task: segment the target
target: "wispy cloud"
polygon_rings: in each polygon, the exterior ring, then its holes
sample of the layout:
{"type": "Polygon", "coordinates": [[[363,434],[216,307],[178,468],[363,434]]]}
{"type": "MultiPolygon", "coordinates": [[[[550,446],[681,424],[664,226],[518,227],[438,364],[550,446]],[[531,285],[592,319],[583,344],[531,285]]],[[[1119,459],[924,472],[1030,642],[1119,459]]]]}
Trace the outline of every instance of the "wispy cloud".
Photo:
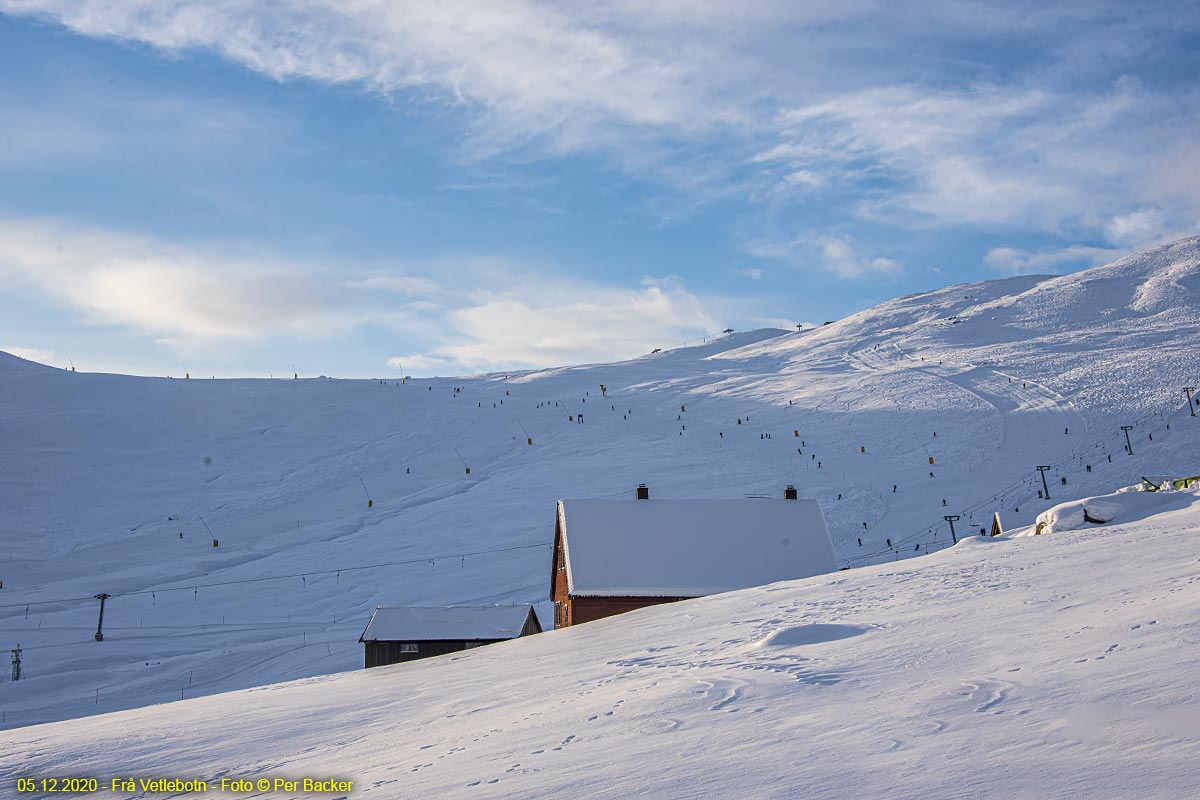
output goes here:
{"type": "Polygon", "coordinates": [[[200,246],[183,247],[153,238],[74,226],[59,220],[0,220],[0,274],[7,291],[29,292],[77,312],[93,323],[126,326],[152,334],[209,338],[249,338],[271,332],[318,337],[353,324],[352,315],[326,307],[321,285],[304,270],[252,250],[219,252],[200,246]]]}
{"type": "Polygon", "coordinates": [[[434,293],[438,290],[437,284],[428,278],[403,275],[372,275],[365,278],[354,279],[343,282],[343,286],[354,289],[379,290],[405,295],[426,295],[434,293]]]}
{"type": "Polygon", "coordinates": [[[404,356],[394,356],[386,360],[387,366],[395,369],[405,376],[415,373],[422,376],[444,376],[470,371],[463,369],[452,359],[415,353],[404,356]]]}
{"type": "Polygon", "coordinates": [[[875,257],[871,258],[860,256],[847,240],[827,236],[821,243],[822,253],[826,266],[841,277],[854,278],[872,274],[877,275],[894,275],[901,271],[901,264],[896,260],[885,257],[875,257]]]}
{"type": "Polygon", "coordinates": [[[304,78],[332,84],[352,84],[385,94],[416,90],[435,102],[464,106],[484,116],[491,136],[506,137],[552,134],[563,143],[599,125],[694,127],[713,117],[697,115],[703,84],[690,81],[684,66],[620,34],[624,16],[598,25],[584,14],[548,4],[521,0],[469,5],[381,0],[347,3],[330,0],[285,0],[270,4],[238,1],[206,3],[175,0],[3,0],[0,10],[50,18],[81,34],[147,43],[169,53],[206,49],[277,80],[304,78]]]}
{"type": "MultiPolygon", "coordinates": [[[[416,127],[434,117],[477,168],[446,176],[441,195],[495,195],[569,219],[563,198],[541,201],[537,163],[570,155],[633,188],[622,197],[669,226],[722,203],[750,258],[739,274],[756,281],[769,261],[841,276],[851,287],[920,270],[910,248],[888,246],[917,230],[968,232],[993,272],[1043,271],[1090,263],[1200,226],[1200,94],[1189,57],[1200,23],[1189,4],[996,2],[846,0],[837,3],[593,0],[565,3],[520,0],[468,3],[403,0],[0,0],[0,9],[172,59],[203,51],[277,81],[299,80],[350,88],[395,104],[416,127]]],[[[0,270],[15,283],[99,323],[133,327],[177,347],[196,337],[338,336],[370,323],[420,335],[406,362],[444,371],[607,357],[698,332],[718,316],[713,303],[670,281],[614,288],[601,281],[523,281],[528,265],[472,259],[448,266],[368,264],[336,269],[260,252],[149,240],[125,234],[16,223],[0,230],[0,270]],[[604,299],[614,310],[549,294],[546,284],[604,299]]],[[[170,163],[178,170],[207,153],[246,154],[258,139],[286,140],[292,122],[258,118],[267,112],[160,97],[124,98],[111,89],[77,115],[28,98],[8,104],[0,166],[19,168],[31,161],[91,162],[116,151],[115,161],[170,163]]],[[[391,187],[370,187],[361,196],[391,197],[391,187]]],[[[440,137],[430,151],[447,156],[440,137]]]]}
{"type": "Polygon", "coordinates": [[[0,345],[0,351],[7,352],[27,360],[45,364],[59,365],[54,363],[60,360],[56,353],[49,351],[37,348],[9,345],[0,345]]]}
{"type": "Polygon", "coordinates": [[[1031,250],[1006,246],[993,248],[984,256],[984,264],[988,269],[1001,274],[1022,274],[1057,271],[1061,267],[1075,268],[1100,265],[1117,259],[1134,251],[1193,235],[1200,230],[1200,219],[1192,226],[1173,227],[1169,215],[1159,208],[1147,207],[1116,215],[1096,225],[1102,232],[1102,238],[1109,246],[1077,244],[1031,250]]]}
{"type": "Polygon", "coordinates": [[[426,350],[397,357],[407,371],[444,373],[541,366],[623,358],[720,329],[711,300],[701,300],[676,277],[646,278],[634,289],[558,277],[497,259],[464,257],[447,262],[402,265],[395,273],[383,273],[378,265],[332,268],[316,260],[297,263],[269,253],[235,248],[218,249],[99,229],[84,229],[57,219],[0,220],[0,291],[66,309],[93,324],[125,328],[143,334],[146,340],[180,351],[214,341],[329,340],[368,325],[382,326],[426,343],[426,350]]]}
{"type": "Polygon", "coordinates": [[[506,288],[474,293],[465,304],[449,312],[454,341],[434,347],[429,353],[396,357],[388,363],[409,370],[431,369],[476,371],[617,360],[643,354],[654,346],[667,346],[721,329],[717,319],[697,296],[688,291],[677,277],[644,278],[640,289],[617,289],[566,281],[519,280],[506,288]]]}
{"type": "Polygon", "coordinates": [[[1136,245],[1153,242],[1167,238],[1178,238],[1184,234],[1171,231],[1166,214],[1159,208],[1141,208],[1122,214],[1115,215],[1104,224],[1104,236],[1111,242],[1118,245],[1136,245]]]}
{"type": "Polygon", "coordinates": [[[863,245],[850,237],[843,235],[819,235],[813,234],[787,239],[762,238],[746,242],[746,249],[755,256],[784,262],[801,269],[822,269],[844,279],[858,279],[866,277],[897,276],[903,272],[903,264],[894,258],[878,255],[865,255],[861,252],[863,245]]]}
{"type": "Polygon", "coordinates": [[[1153,122],[1165,113],[1179,120],[1181,114],[1165,97],[1143,89],[1135,80],[1119,80],[1108,90],[1063,92],[1043,88],[983,85],[959,89],[938,89],[914,85],[884,86],[851,92],[783,113],[781,141],[755,158],[762,165],[777,165],[783,183],[799,169],[827,181],[859,188],[860,212],[874,217],[909,212],[941,224],[1019,224],[1053,228],[1068,219],[1086,219],[1090,213],[1121,207],[1128,199],[1098,196],[1097,189],[1115,184],[1134,185],[1140,173],[1153,169],[1160,155],[1151,148],[1137,147],[1135,139],[1161,140],[1153,122]]]}
{"type": "Polygon", "coordinates": [[[984,264],[991,270],[1004,275],[1029,274],[1052,272],[1062,265],[1093,266],[1109,262],[1125,253],[1119,249],[1076,245],[1067,247],[1033,252],[1019,248],[1001,247],[990,250],[984,257],[984,264]]]}
{"type": "Polygon", "coordinates": [[[1090,4],[1086,13],[1075,7],[961,5],[951,0],[886,6],[873,0],[851,0],[833,5],[774,2],[633,3],[628,0],[595,0],[571,5],[519,0],[464,4],[389,0],[282,0],[269,4],[238,0],[0,0],[0,11],[49,19],[85,35],[145,43],[171,55],[204,49],[276,80],[303,79],[350,85],[464,112],[467,135],[483,153],[536,142],[537,157],[582,149],[619,148],[627,166],[717,197],[732,189],[774,202],[793,202],[796,195],[840,196],[855,186],[859,216],[918,215],[928,224],[1035,225],[1052,230],[1069,219],[1090,226],[1149,201],[1166,187],[1190,224],[1200,215],[1200,193],[1194,180],[1152,180],[1172,175],[1168,165],[1198,163],[1193,133],[1200,118],[1194,85],[1149,88],[1122,73],[1121,63],[1135,70],[1165,37],[1186,37],[1200,26],[1185,10],[1138,13],[1121,4],[1090,4]],[[964,41],[987,42],[999,53],[1035,39],[1042,45],[1034,52],[948,67],[964,41]],[[1096,58],[1097,44],[1118,40],[1123,48],[1108,61],[1096,58]]]}
{"type": "Polygon", "coordinates": [[[92,168],[136,153],[140,162],[153,164],[161,160],[180,160],[195,165],[255,163],[268,154],[278,157],[282,152],[297,150],[295,122],[266,107],[249,108],[192,89],[186,93],[146,97],[132,88],[84,74],[72,77],[70,84],[54,80],[31,89],[12,82],[0,81],[0,106],[5,112],[0,137],[0,168],[23,170],[51,165],[54,169],[92,168]]]}

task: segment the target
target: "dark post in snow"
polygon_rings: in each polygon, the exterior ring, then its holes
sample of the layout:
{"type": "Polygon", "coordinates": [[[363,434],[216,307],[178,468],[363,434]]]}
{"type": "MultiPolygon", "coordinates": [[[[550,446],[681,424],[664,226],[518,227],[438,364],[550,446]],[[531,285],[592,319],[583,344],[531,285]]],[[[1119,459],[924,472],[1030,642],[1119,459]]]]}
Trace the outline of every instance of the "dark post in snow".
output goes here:
{"type": "Polygon", "coordinates": [[[1134,425],[1126,425],[1121,427],[1122,431],[1124,432],[1127,443],[1127,452],[1132,456],[1132,450],[1131,443],[1129,437],[1129,430],[1133,429],[1134,425]]]}
{"type": "Polygon", "coordinates": [[[956,544],[957,540],[953,522],[960,519],[960,516],[956,515],[947,515],[943,517],[949,524],[953,543],[956,544]]]}
{"type": "Polygon", "coordinates": [[[108,593],[101,593],[94,596],[95,598],[100,600],[99,617],[97,630],[94,637],[95,641],[103,641],[102,627],[105,602],[110,596],[108,593]]]}
{"type": "Polygon", "coordinates": [[[1051,468],[1051,466],[1038,466],[1034,468],[1039,471],[1043,484],[1046,499],[1051,499],[1048,490],[1048,486],[1045,477],[1045,472],[1051,468]]]}
{"type": "Polygon", "coordinates": [[[21,653],[22,653],[19,642],[14,650],[11,651],[12,655],[12,667],[11,680],[14,682],[21,680],[21,653]]]}
{"type": "Polygon", "coordinates": [[[1195,417],[1196,415],[1192,400],[1192,392],[1195,391],[1196,387],[1184,387],[1184,391],[1187,397],[1188,405],[1191,416],[1195,417]]]}

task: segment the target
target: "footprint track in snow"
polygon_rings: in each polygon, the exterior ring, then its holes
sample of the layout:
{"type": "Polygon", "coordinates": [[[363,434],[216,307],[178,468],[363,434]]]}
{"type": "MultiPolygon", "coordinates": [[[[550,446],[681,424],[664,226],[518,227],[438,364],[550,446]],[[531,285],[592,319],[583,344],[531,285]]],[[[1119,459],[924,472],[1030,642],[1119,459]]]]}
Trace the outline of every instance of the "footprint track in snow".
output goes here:
{"type": "Polygon", "coordinates": [[[997,714],[1004,713],[1004,709],[994,710],[1006,700],[1010,690],[1015,686],[1009,682],[986,679],[976,679],[969,681],[962,681],[963,687],[969,690],[965,696],[976,702],[983,701],[974,709],[976,713],[989,713],[997,714]]]}
{"type": "Polygon", "coordinates": [[[559,751],[563,750],[567,746],[568,746],[577,739],[576,735],[572,734],[567,736],[561,743],[561,744],[552,748],[553,751],[559,751]]]}

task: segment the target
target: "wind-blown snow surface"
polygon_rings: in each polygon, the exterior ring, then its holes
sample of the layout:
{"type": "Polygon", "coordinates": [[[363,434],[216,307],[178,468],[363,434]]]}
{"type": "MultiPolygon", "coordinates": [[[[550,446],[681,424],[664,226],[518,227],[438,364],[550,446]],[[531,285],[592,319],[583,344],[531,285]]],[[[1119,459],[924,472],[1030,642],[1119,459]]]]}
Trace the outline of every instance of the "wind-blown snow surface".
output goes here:
{"type": "Polygon", "coordinates": [[[1195,702],[1200,641],[1200,494],[1189,491],[1154,495],[1122,525],[1023,539],[971,539],[927,557],[686,601],[437,659],[289,683],[0,734],[0,783],[10,785],[20,775],[144,775],[190,778],[309,776],[355,780],[354,797],[603,798],[623,797],[1184,798],[1200,794],[1200,711],[1195,702]]]}
{"type": "Polygon", "coordinates": [[[814,331],[743,333],[622,363],[467,378],[397,381],[159,379],[63,372],[0,354],[0,623],[4,650],[21,644],[25,677],[0,684],[0,726],[21,726],[356,668],[363,662],[358,638],[374,606],[537,602],[544,621],[556,500],[563,497],[626,498],[644,481],[656,498],[734,498],[757,492],[778,497],[789,482],[821,502],[841,563],[857,566],[922,554],[950,542],[944,515],[959,515],[958,534],[977,534],[999,510],[1006,526],[1028,525],[1050,505],[1136,482],[1141,474],[1196,474],[1200,437],[1180,391],[1200,374],[1200,239],[1192,239],[1072,276],[1012,278],[902,298],[814,331]],[[99,592],[108,592],[103,642],[93,641],[99,592]],[[1038,500],[1037,464],[1048,465],[1052,500],[1038,500]],[[1133,456],[1125,454],[1122,424],[1132,424],[1133,456]]]}

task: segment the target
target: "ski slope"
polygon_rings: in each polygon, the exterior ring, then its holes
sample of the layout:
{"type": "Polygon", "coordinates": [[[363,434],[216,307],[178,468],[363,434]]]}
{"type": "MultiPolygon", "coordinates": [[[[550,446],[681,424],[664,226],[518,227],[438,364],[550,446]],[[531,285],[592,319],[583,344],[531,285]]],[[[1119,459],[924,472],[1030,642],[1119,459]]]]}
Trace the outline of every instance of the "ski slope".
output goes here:
{"type": "MultiPolygon", "coordinates": [[[[220,779],[352,779],[353,790],[322,797],[659,798],[895,797],[900,798],[1184,798],[1200,793],[1200,711],[1194,703],[1200,635],[1200,491],[1117,494],[1104,500],[1123,512],[1112,525],[1031,538],[971,539],[930,556],[662,606],[441,658],[317,678],[0,733],[0,784],[11,786],[16,777],[67,774],[96,777],[105,788],[98,796],[161,797],[161,792],[107,791],[116,776],[198,778],[211,783],[206,797],[250,796],[220,793],[220,779]]],[[[304,792],[283,790],[253,796],[298,797],[304,792]]]]}
{"type": "Polygon", "coordinates": [[[0,354],[0,542],[0,626],[7,649],[22,645],[24,680],[0,683],[0,726],[13,728],[355,669],[363,659],[357,639],[376,605],[536,602],[544,624],[551,620],[545,591],[556,499],[630,497],[640,481],[658,498],[780,496],[787,483],[821,502],[841,564],[858,567],[937,552],[951,543],[944,515],[958,515],[957,533],[970,538],[999,511],[1007,528],[1028,525],[1050,505],[1136,482],[1141,474],[1197,473],[1197,430],[1180,391],[1200,376],[1200,239],[1190,239],[1071,276],[1010,278],[901,298],[812,331],[739,333],[629,361],[499,375],[408,380],[189,380],[65,372],[0,354]],[[1038,500],[1038,465],[1049,465],[1051,500],[1038,500]],[[94,642],[99,593],[107,593],[103,642],[94,642]],[[1126,453],[1120,425],[1132,425],[1133,456],[1126,453]]]}

